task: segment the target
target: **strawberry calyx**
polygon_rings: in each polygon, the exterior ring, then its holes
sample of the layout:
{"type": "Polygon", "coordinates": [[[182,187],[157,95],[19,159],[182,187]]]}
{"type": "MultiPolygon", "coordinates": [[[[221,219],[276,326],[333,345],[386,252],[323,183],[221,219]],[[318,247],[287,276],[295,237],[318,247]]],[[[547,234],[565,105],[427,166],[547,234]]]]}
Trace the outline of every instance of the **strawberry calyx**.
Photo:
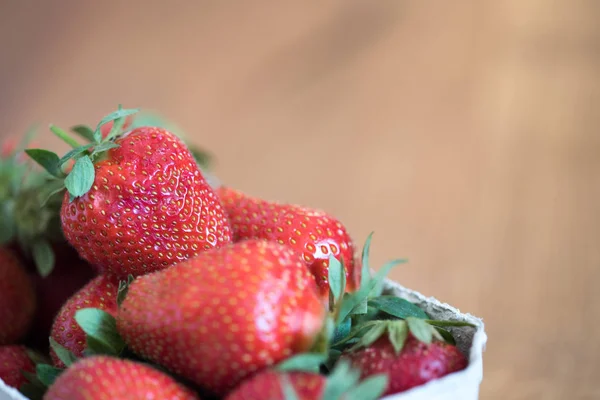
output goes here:
{"type": "MultiPolygon", "coordinates": [[[[379,399],[386,389],[388,382],[388,377],[384,374],[379,374],[373,375],[361,381],[360,378],[361,374],[358,369],[351,367],[350,363],[344,360],[337,363],[335,367],[326,378],[325,385],[323,392],[320,398],[323,400],[374,400],[379,399]]],[[[289,378],[285,373],[281,373],[279,380],[285,400],[297,400],[299,397],[294,388],[289,378]]],[[[278,369],[282,372],[305,371],[301,369],[286,368],[288,369],[278,369]]]]}
{"type": "MultiPolygon", "coordinates": [[[[19,389],[20,392],[29,399],[34,400],[41,400],[48,389],[65,369],[52,366],[49,359],[37,352],[28,349],[27,354],[35,366],[35,373],[24,371],[20,371],[27,380],[19,389]]],[[[65,351],[69,352],[57,343],[55,344],[59,348],[61,348],[65,351]]]]}
{"type": "Polygon", "coordinates": [[[104,117],[98,124],[95,130],[84,126],[73,127],[74,132],[90,142],[86,144],[81,144],[65,131],[57,126],[50,125],[50,131],[73,148],[60,159],[56,153],[42,149],[27,149],[26,153],[36,162],[44,168],[50,175],[64,184],[57,191],[67,190],[71,201],[78,197],[85,195],[92,187],[95,176],[94,163],[104,157],[107,151],[120,146],[114,142],[122,133],[122,128],[128,116],[138,113],[139,109],[124,109],[119,105],[118,110],[104,117]],[[106,137],[102,133],[102,126],[112,122],[112,126],[106,137]],[[74,160],[73,168],[68,171],[68,164],[74,160]]]}
{"type": "Polygon", "coordinates": [[[11,144],[9,152],[4,153],[0,159],[0,245],[17,244],[25,256],[31,257],[40,275],[44,278],[51,273],[55,262],[52,244],[64,240],[60,227],[59,214],[62,198],[55,196],[58,186],[55,180],[44,171],[37,170],[33,164],[22,158],[23,151],[35,134],[35,130],[31,128],[19,145],[11,144]]]}

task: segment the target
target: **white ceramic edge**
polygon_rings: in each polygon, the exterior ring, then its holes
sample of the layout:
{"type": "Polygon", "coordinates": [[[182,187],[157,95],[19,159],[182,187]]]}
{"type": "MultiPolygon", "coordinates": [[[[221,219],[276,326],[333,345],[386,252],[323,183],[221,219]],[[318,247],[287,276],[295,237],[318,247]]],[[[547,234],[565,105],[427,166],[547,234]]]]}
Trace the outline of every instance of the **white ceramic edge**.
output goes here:
{"type": "MultiPolygon", "coordinates": [[[[427,297],[415,291],[408,289],[393,281],[386,280],[385,285],[386,289],[391,290],[399,296],[416,303],[424,303],[431,307],[444,310],[453,314],[455,319],[470,322],[477,326],[470,349],[469,365],[465,370],[452,374],[401,394],[387,396],[381,400],[449,400],[453,399],[468,400],[477,400],[481,381],[483,377],[483,353],[487,340],[483,320],[469,314],[463,314],[459,310],[432,297],[427,297]]],[[[0,378],[0,400],[29,400],[17,390],[8,386],[0,378]]]]}
{"type": "Polygon", "coordinates": [[[453,315],[454,319],[469,322],[476,325],[476,331],[473,337],[470,348],[469,363],[466,369],[433,381],[400,394],[386,396],[381,400],[477,400],[479,396],[479,389],[483,376],[483,355],[487,340],[483,320],[467,313],[462,313],[456,308],[431,297],[427,297],[416,291],[406,288],[395,282],[386,279],[385,288],[391,290],[397,295],[415,303],[425,303],[428,307],[446,311],[453,315]]]}

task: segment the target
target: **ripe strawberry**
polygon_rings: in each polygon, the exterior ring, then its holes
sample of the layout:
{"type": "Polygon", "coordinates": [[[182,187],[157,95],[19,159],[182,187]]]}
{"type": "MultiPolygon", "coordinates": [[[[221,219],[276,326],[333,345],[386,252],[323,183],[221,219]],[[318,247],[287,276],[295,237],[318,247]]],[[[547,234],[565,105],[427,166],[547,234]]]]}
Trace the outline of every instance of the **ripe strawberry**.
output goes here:
{"type": "Polygon", "coordinates": [[[360,268],[355,267],[353,256],[354,246],[351,239],[343,225],[336,219],[319,210],[315,210],[295,205],[279,204],[247,196],[240,192],[223,186],[216,190],[231,222],[234,237],[234,241],[249,239],[262,239],[276,242],[290,246],[300,254],[303,260],[315,277],[322,296],[328,298],[329,293],[328,276],[329,257],[333,255],[344,262],[346,270],[347,282],[346,291],[351,292],[357,289],[360,281],[360,268]]]}
{"type": "MultiPolygon", "coordinates": [[[[119,136],[108,135],[104,140],[98,130],[98,141],[73,149],[62,161],[43,150],[30,149],[26,152],[58,178],[63,178],[67,189],[61,212],[61,220],[65,237],[83,258],[103,271],[125,278],[129,273],[136,276],[168,267],[206,250],[220,247],[231,242],[229,223],[215,193],[202,176],[190,151],[175,135],[161,128],[139,127],[119,136]],[[77,159],[73,169],[65,178],[61,168],[69,157],[77,159]]],[[[124,117],[137,110],[120,110],[105,119],[121,124],[124,117]]],[[[77,145],[65,132],[53,126],[53,131],[73,145],[77,145]]]]}
{"type": "Polygon", "coordinates": [[[166,270],[138,278],[131,285],[117,315],[117,329],[131,350],[144,358],[151,360],[219,395],[223,394],[249,375],[294,354],[309,349],[316,341],[325,321],[326,311],[318,296],[314,279],[290,248],[266,241],[249,240],[202,254],[166,270]]]}
{"type": "MultiPolygon", "coordinates": [[[[68,300],[63,306],[57,315],[52,327],[51,336],[54,340],[77,356],[82,356],[86,346],[86,336],[75,320],[75,313],[82,308],[97,308],[105,311],[114,316],[117,310],[117,295],[119,282],[116,277],[105,275],[100,275],[92,280],[68,300]]],[[[65,366],[52,349],[50,353],[55,366],[63,368],[65,366]]]]}
{"type": "Polygon", "coordinates": [[[272,371],[267,371],[258,374],[245,381],[234,391],[226,397],[226,400],[253,400],[257,399],[268,400],[285,400],[285,398],[282,379],[287,378],[292,386],[297,396],[298,400],[316,400],[322,398],[326,380],[325,376],[314,373],[302,372],[280,373],[272,371]]]}
{"type": "Polygon", "coordinates": [[[27,331],[30,325],[35,309],[35,294],[32,283],[27,274],[22,264],[13,253],[4,247],[0,247],[0,345],[10,344],[15,342],[21,338],[27,331]]]}
{"type": "Polygon", "coordinates": [[[35,372],[35,368],[34,364],[28,355],[27,350],[24,346],[16,345],[7,345],[5,346],[0,346],[0,378],[7,385],[18,389],[22,384],[27,382],[27,380],[24,376],[21,371],[25,371],[33,373],[35,372]]]}
{"type": "Polygon", "coordinates": [[[463,369],[467,367],[467,360],[457,347],[439,340],[432,340],[433,336],[440,338],[432,327],[421,320],[407,318],[408,323],[402,320],[398,321],[383,321],[373,324],[371,330],[364,333],[362,337],[363,342],[343,354],[341,359],[349,361],[355,367],[362,371],[362,377],[383,373],[388,375],[389,381],[385,395],[402,392],[414,387],[463,369]]]}
{"type": "MultiPolygon", "coordinates": [[[[383,375],[373,376],[360,383],[360,371],[351,368],[347,362],[338,362],[326,377],[312,371],[306,371],[305,360],[299,370],[294,368],[295,359],[288,359],[282,364],[287,364],[285,368],[281,365],[274,370],[270,370],[259,373],[245,381],[237,388],[227,396],[225,400],[283,400],[292,398],[300,400],[343,400],[347,399],[374,400],[379,399],[387,384],[387,377],[383,375]]],[[[303,354],[297,357],[302,358],[303,354]]]]}
{"type": "Polygon", "coordinates": [[[167,375],[147,365],[131,361],[103,356],[95,356],[79,360],[59,376],[46,393],[44,397],[45,400],[146,400],[150,399],[181,400],[194,400],[198,398],[192,391],[186,388],[167,375]]]}

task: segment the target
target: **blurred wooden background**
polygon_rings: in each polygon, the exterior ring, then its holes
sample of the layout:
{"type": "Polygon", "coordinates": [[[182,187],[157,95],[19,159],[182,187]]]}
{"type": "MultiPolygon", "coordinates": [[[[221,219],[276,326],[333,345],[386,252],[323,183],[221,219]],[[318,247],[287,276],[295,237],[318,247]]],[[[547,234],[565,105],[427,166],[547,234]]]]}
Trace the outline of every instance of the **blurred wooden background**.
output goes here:
{"type": "MultiPolygon", "coordinates": [[[[34,121],[68,126],[80,122],[95,123],[119,104],[158,110],[181,125],[195,141],[213,150],[219,157],[218,173],[225,182],[255,195],[325,208],[342,219],[359,242],[375,229],[374,258],[377,263],[403,255],[412,261],[392,274],[401,283],[485,318],[489,334],[481,399],[600,399],[600,295],[600,211],[600,111],[600,2],[587,0],[546,2],[539,0],[424,2],[391,1],[277,2],[126,1],[0,1],[0,135],[20,134],[34,121]]],[[[41,141],[57,145],[48,132],[41,141]]]]}

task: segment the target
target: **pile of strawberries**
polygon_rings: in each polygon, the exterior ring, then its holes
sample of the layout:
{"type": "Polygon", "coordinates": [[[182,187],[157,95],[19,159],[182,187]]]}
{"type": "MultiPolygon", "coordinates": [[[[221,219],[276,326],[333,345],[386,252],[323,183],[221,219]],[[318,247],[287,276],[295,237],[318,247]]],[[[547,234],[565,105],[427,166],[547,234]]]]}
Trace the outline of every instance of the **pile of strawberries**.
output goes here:
{"type": "Polygon", "coordinates": [[[316,399],[375,400],[384,395],[401,392],[467,367],[467,360],[455,345],[450,328],[470,325],[460,321],[433,321],[422,309],[405,300],[384,293],[383,277],[402,260],[391,261],[373,275],[369,263],[370,235],[359,255],[342,222],[319,210],[256,199],[228,187],[208,183],[208,154],[192,148],[157,119],[149,123],[135,110],[118,108],[93,128],[79,125],[71,129],[80,139],[53,125],[49,129],[73,148],[62,157],[45,149],[24,150],[37,165],[25,159],[17,143],[4,145],[0,162],[1,245],[0,250],[0,378],[32,399],[62,400],[129,399],[216,399],[239,400],[316,399]]]}

